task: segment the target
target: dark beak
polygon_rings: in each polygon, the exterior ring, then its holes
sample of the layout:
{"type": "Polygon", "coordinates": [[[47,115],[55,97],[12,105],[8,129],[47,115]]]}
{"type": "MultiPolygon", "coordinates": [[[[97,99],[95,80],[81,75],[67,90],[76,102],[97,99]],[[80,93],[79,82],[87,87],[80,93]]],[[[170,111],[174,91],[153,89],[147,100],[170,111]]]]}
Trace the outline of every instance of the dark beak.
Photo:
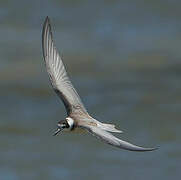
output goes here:
{"type": "Polygon", "coordinates": [[[54,133],[53,136],[55,136],[63,129],[58,128],[54,133]]]}

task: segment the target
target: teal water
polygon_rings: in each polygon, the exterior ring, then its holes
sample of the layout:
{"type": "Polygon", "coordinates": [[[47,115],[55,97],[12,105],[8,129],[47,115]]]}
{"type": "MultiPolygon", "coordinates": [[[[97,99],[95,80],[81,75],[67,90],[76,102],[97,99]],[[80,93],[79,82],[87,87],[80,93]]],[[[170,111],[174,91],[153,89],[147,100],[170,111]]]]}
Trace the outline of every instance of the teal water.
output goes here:
{"type": "Polygon", "coordinates": [[[140,0],[132,1],[93,1],[21,1],[1,1],[0,1],[0,83],[0,179],[5,180],[34,179],[39,180],[82,179],[93,180],[102,179],[106,180],[115,179],[138,180],[180,179],[181,157],[180,129],[181,105],[181,13],[180,8],[181,2],[176,0],[172,1],[154,0],[145,2],[140,0]],[[65,118],[66,114],[64,107],[51,88],[42,57],[41,42],[41,31],[44,20],[47,15],[51,18],[55,43],[61,53],[65,64],[72,81],[91,115],[101,121],[116,124],[124,133],[117,136],[123,139],[145,147],[159,147],[158,151],[141,153],[129,152],[112,147],[101,142],[89,135],[63,133],[56,137],[52,136],[58,121],[65,118]]]}

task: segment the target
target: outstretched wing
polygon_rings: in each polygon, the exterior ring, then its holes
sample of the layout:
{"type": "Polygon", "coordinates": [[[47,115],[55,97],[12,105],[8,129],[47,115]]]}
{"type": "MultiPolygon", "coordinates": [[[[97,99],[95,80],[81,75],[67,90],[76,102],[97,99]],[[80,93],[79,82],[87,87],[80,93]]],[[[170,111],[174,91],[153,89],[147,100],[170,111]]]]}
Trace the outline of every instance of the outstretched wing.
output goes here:
{"type": "Polygon", "coordinates": [[[58,53],[54,44],[52,35],[50,22],[48,17],[47,17],[43,26],[42,37],[42,41],[43,55],[46,65],[46,66],[53,88],[59,97],[60,97],[64,104],[68,115],[76,109],[78,108],[80,110],[84,112],[86,112],[86,110],[79,96],[68,77],[64,66],[61,58],[58,53]]]}
{"type": "Polygon", "coordinates": [[[137,146],[122,140],[117,138],[117,137],[114,136],[110,133],[99,128],[95,126],[85,125],[80,126],[83,128],[84,128],[94,136],[95,136],[104,142],[113,146],[123,149],[131,151],[151,151],[157,149],[155,148],[145,148],[137,146]]]}

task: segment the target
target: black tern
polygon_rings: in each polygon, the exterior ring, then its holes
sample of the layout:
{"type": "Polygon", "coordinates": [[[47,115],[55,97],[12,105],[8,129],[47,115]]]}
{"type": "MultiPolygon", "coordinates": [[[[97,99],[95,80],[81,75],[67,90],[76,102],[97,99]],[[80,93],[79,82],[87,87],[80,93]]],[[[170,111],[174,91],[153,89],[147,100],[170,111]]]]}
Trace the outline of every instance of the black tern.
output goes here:
{"type": "Polygon", "coordinates": [[[73,86],[68,76],[61,58],[54,44],[53,39],[50,22],[48,16],[45,21],[43,26],[42,37],[42,41],[43,55],[46,67],[53,89],[63,102],[65,106],[67,113],[68,117],[64,120],[58,121],[58,128],[54,135],[56,135],[64,129],[72,131],[76,129],[81,129],[85,130],[95,136],[99,139],[106,143],[119,148],[131,151],[151,151],[157,148],[145,148],[131,144],[131,143],[119,139],[110,133],[120,133],[123,132],[115,128],[116,125],[103,123],[95,119],[89,115],[80,98],[77,92],[73,86]]]}

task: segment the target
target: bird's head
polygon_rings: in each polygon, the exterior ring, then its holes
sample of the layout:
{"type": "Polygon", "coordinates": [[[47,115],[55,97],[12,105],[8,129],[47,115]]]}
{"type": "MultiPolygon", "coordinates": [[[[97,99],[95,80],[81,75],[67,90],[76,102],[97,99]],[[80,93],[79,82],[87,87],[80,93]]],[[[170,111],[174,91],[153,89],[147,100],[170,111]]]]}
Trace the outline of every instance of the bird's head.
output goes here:
{"type": "Polygon", "coordinates": [[[71,130],[73,129],[74,125],[74,120],[71,118],[69,117],[64,120],[59,121],[57,127],[58,125],[58,128],[54,134],[54,136],[58,134],[58,133],[64,129],[71,130]]]}

